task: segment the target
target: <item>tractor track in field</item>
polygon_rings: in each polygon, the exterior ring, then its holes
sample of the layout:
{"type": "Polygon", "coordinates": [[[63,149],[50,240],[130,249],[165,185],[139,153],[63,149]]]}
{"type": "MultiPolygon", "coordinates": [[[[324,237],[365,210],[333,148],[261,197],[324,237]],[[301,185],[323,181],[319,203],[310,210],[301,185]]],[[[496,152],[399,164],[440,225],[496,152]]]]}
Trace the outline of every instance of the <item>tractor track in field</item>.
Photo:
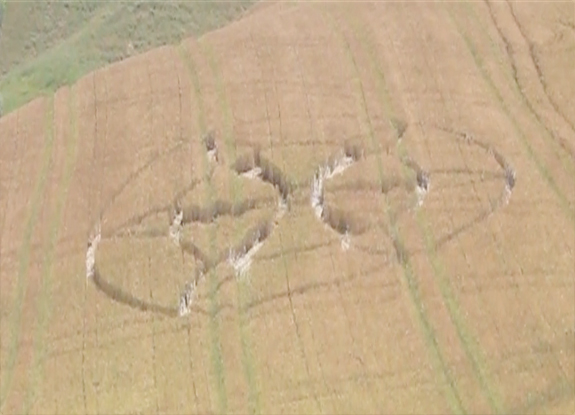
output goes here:
{"type": "MultiPolygon", "coordinates": [[[[483,0],[488,9],[490,18],[500,37],[504,45],[508,60],[511,68],[513,80],[521,96],[530,112],[545,131],[549,137],[559,145],[565,153],[569,155],[573,164],[575,161],[575,150],[566,138],[553,131],[550,125],[544,120],[542,116],[536,109],[532,101],[526,94],[523,84],[520,80],[519,74],[513,48],[510,39],[506,36],[498,22],[489,0],[483,0]]],[[[527,36],[523,27],[519,21],[512,5],[509,1],[505,1],[514,22],[524,41],[527,46],[530,60],[537,73],[536,79],[541,87],[546,98],[552,107],[554,111],[571,130],[575,134],[575,128],[572,122],[568,119],[550,94],[537,58],[534,44],[530,40],[527,36]]]]}

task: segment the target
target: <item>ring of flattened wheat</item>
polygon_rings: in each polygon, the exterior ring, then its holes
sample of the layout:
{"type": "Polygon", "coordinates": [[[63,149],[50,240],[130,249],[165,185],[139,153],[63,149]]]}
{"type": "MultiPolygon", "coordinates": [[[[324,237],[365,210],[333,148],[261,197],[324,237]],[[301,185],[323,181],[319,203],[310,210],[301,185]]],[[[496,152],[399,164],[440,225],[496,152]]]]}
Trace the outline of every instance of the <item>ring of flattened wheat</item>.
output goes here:
{"type": "MultiPolygon", "coordinates": [[[[207,255],[190,240],[185,240],[181,233],[183,226],[191,222],[212,223],[222,216],[238,216],[258,207],[258,200],[245,200],[234,204],[223,200],[217,200],[209,206],[188,205],[183,207],[180,199],[197,185],[211,178],[211,174],[191,184],[176,196],[173,201],[165,206],[152,209],[144,214],[133,217],[107,235],[106,239],[122,236],[134,236],[130,226],[139,223],[148,215],[168,212],[170,223],[167,232],[162,236],[170,238],[184,253],[192,255],[198,264],[193,274],[185,285],[177,307],[162,306],[136,297],[108,281],[99,270],[96,259],[98,246],[102,240],[101,224],[104,214],[100,213],[100,219],[89,238],[86,254],[86,277],[102,292],[114,301],[140,310],[158,312],[170,316],[189,314],[197,285],[203,279],[207,272],[213,269],[223,262],[229,263],[234,269],[237,276],[243,275],[249,266],[253,255],[259,250],[281,217],[287,210],[288,198],[293,186],[277,166],[254,151],[253,156],[238,159],[232,167],[237,174],[250,178],[258,178],[265,183],[271,184],[277,189],[279,196],[277,207],[273,216],[257,224],[248,230],[239,244],[227,248],[213,256],[207,255]]],[[[221,162],[213,133],[208,133],[203,141],[209,161],[215,163],[214,167],[221,162]]]]}

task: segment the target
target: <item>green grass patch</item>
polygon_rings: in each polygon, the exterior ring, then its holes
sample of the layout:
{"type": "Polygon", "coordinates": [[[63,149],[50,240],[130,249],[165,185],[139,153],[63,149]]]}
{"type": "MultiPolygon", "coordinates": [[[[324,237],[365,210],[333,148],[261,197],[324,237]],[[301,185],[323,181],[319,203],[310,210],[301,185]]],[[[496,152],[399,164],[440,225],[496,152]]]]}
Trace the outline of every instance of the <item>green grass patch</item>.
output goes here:
{"type": "Polygon", "coordinates": [[[174,44],[186,37],[199,35],[222,26],[238,17],[253,4],[255,0],[241,0],[232,2],[97,2],[10,2],[5,9],[0,47],[1,62],[0,94],[3,98],[5,113],[10,112],[38,96],[52,93],[60,87],[74,82],[85,74],[111,63],[165,44],[174,44]]]}

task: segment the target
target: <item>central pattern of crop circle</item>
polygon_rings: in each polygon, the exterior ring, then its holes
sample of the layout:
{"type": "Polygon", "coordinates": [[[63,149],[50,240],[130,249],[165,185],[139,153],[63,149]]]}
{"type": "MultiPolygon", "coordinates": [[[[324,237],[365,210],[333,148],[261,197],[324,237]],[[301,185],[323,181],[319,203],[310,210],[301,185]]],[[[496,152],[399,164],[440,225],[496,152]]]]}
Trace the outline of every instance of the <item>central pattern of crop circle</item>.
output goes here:
{"type": "MultiPolygon", "coordinates": [[[[399,157],[367,149],[359,144],[345,143],[317,167],[313,176],[303,183],[292,180],[282,169],[262,155],[258,147],[239,157],[229,166],[222,161],[214,134],[210,133],[202,140],[211,169],[204,179],[193,182],[179,193],[168,204],[136,217],[103,238],[99,222],[89,240],[86,256],[86,276],[102,292],[115,301],[141,310],[159,312],[169,316],[185,316],[192,310],[198,287],[209,273],[223,264],[231,267],[236,278],[241,278],[247,274],[254,257],[281,222],[283,217],[290,214],[294,206],[308,205],[316,219],[331,233],[339,238],[342,251],[358,250],[375,255],[382,255],[381,251],[372,249],[374,239],[388,238],[397,260],[403,263],[409,254],[406,248],[390,229],[395,218],[421,206],[431,186],[429,173],[407,154],[399,157]],[[141,223],[146,216],[168,215],[169,222],[164,230],[147,231],[147,236],[171,239],[171,245],[179,248],[183,258],[192,256],[194,266],[186,271],[185,281],[176,301],[171,305],[160,305],[151,300],[140,298],[108,281],[100,270],[96,261],[98,245],[104,240],[120,237],[137,237],[133,223],[141,223]],[[210,181],[217,169],[225,169],[243,180],[256,180],[274,191],[258,198],[254,197],[233,202],[217,199],[208,205],[184,204],[184,197],[204,181],[210,181]],[[220,250],[216,245],[209,253],[195,241],[197,232],[185,233],[188,225],[208,225],[225,218],[235,221],[253,211],[267,209],[266,217],[249,226],[239,241],[220,250]],[[369,179],[378,169],[380,173],[378,180],[369,179]],[[394,206],[389,206],[389,197],[393,194],[394,206]]],[[[504,157],[492,147],[466,134],[459,134],[464,143],[483,149],[493,157],[504,173],[505,186],[501,197],[488,214],[506,202],[515,183],[515,173],[504,157]]],[[[146,236],[146,232],[140,232],[140,236],[146,236]]]]}

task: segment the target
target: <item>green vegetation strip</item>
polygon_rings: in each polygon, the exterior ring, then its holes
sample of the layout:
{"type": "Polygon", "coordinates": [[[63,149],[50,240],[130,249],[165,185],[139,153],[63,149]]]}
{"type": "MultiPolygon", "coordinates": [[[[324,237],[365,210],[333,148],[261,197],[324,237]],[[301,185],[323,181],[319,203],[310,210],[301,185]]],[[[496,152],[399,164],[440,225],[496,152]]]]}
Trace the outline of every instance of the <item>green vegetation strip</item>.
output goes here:
{"type": "MultiPolygon", "coordinates": [[[[6,400],[10,388],[13,375],[13,371],[18,352],[20,337],[21,321],[24,304],[24,297],[28,282],[28,275],[30,263],[30,245],[33,232],[36,227],[41,206],[41,202],[44,192],[48,174],[52,161],[53,135],[53,121],[54,106],[53,97],[46,101],[47,110],[45,112],[45,136],[44,149],[42,157],[42,166],[36,181],[36,185],[32,197],[29,214],[24,232],[23,239],[19,254],[19,265],[17,279],[15,286],[16,293],[14,305],[16,309],[10,319],[11,327],[11,339],[6,366],[2,368],[2,381],[0,389],[0,412],[6,400]]],[[[20,136],[14,139],[21,139],[20,136]]]]}
{"type": "MultiPolygon", "coordinates": [[[[247,320],[244,297],[249,301],[251,293],[247,285],[245,281],[237,283],[238,296],[239,324],[240,339],[242,351],[242,362],[247,383],[249,396],[248,395],[249,412],[253,414],[261,412],[259,393],[257,387],[256,376],[257,376],[249,331],[247,327],[247,320]]],[[[221,72],[217,67],[213,54],[213,52],[208,44],[202,43],[201,46],[208,58],[212,72],[216,79],[218,94],[218,99],[223,110],[224,120],[224,139],[227,149],[228,157],[231,163],[236,158],[235,146],[233,142],[232,117],[231,109],[221,77],[221,72]]],[[[238,202],[242,195],[237,182],[233,180],[233,175],[229,179],[233,202],[238,202]]],[[[240,230],[236,229],[234,233],[236,237],[240,234],[240,230]]],[[[234,240],[240,240],[239,237],[234,240]]]]}
{"type": "Polygon", "coordinates": [[[451,286],[450,277],[447,273],[443,264],[437,254],[435,247],[435,238],[423,214],[420,210],[416,215],[418,225],[424,237],[428,256],[434,272],[434,277],[437,282],[445,304],[448,310],[450,317],[462,346],[465,353],[472,366],[474,374],[479,383],[482,392],[487,399],[491,408],[495,413],[500,414],[505,413],[500,392],[496,389],[495,383],[491,380],[488,366],[485,361],[480,345],[469,329],[463,318],[463,313],[451,286]]]}
{"type": "MultiPolygon", "coordinates": [[[[284,243],[282,237],[282,229],[280,226],[277,230],[280,247],[280,252],[287,291],[287,295],[289,304],[290,315],[294,326],[294,331],[296,335],[299,352],[304,364],[308,378],[310,378],[310,372],[297,318],[294,309],[290,281],[290,275],[288,265],[288,254],[285,249],[284,243]]],[[[272,158],[274,153],[273,142],[271,135],[271,127],[269,113],[269,103],[267,93],[265,93],[265,102],[267,118],[268,133],[268,137],[272,158]]],[[[259,70],[262,77],[264,73],[261,60],[252,35],[251,42],[257,57],[259,70]]],[[[276,102],[279,125],[279,137],[283,136],[280,102],[276,102]]],[[[317,412],[323,412],[321,403],[314,391],[312,394],[317,412]]],[[[272,84],[274,93],[278,97],[276,69],[272,68],[274,80],[272,84]]],[[[267,57],[271,59],[270,45],[266,43],[265,48],[267,57]]],[[[297,251],[293,254],[297,263],[298,256],[297,251]]],[[[303,74],[300,73],[304,87],[303,74]]],[[[293,244],[293,233],[290,238],[293,244]]],[[[285,160],[283,166],[285,169],[285,160]]]]}
{"type": "MultiPolygon", "coordinates": [[[[219,404],[218,413],[227,413],[228,404],[225,380],[225,375],[219,321],[219,306],[217,296],[217,281],[214,269],[211,269],[206,277],[209,281],[208,290],[209,299],[210,303],[209,308],[210,322],[209,326],[210,330],[211,352],[212,365],[215,372],[217,388],[218,404],[219,404]]],[[[198,110],[197,118],[202,136],[207,132],[205,117],[205,111],[202,93],[196,68],[191,56],[185,50],[185,44],[181,43],[178,48],[180,58],[188,70],[194,89],[198,110]]],[[[217,250],[215,229],[210,235],[211,243],[211,255],[213,255],[217,250]]],[[[209,200],[213,200],[213,188],[211,182],[206,191],[209,200]]],[[[208,176],[209,162],[205,153],[204,158],[206,178],[208,176]]]]}
{"type": "MultiPolygon", "coordinates": [[[[548,128],[543,122],[525,95],[517,79],[513,76],[511,67],[505,73],[509,81],[515,88],[516,93],[521,100],[523,100],[533,117],[547,133],[551,144],[556,144],[551,133],[548,128]]],[[[504,254],[501,250],[498,241],[496,240],[498,247],[496,251],[498,257],[498,261],[505,269],[505,273],[508,274],[507,265],[507,261],[504,254]]],[[[493,40],[486,30],[483,29],[483,25],[481,25],[483,33],[489,37],[489,41],[491,45],[491,49],[496,54],[501,52],[495,45],[493,40]]],[[[469,5],[464,5],[466,11],[472,15],[475,21],[480,22],[474,11],[469,5]]],[[[541,315],[541,309],[540,305],[537,301],[531,309],[538,312],[533,313],[541,315]]],[[[566,382],[566,379],[563,375],[562,377],[566,382]]],[[[515,126],[515,120],[513,120],[515,126]]],[[[557,151],[555,153],[557,156],[557,151]]]]}
{"type": "Polygon", "coordinates": [[[52,2],[10,2],[3,23],[3,33],[0,47],[3,52],[3,58],[0,62],[0,94],[4,95],[6,113],[12,111],[39,95],[52,93],[62,86],[71,84],[84,75],[103,66],[162,45],[175,43],[189,36],[197,36],[222,26],[236,18],[252,4],[254,0],[239,0],[231,2],[52,2]],[[11,21],[25,15],[30,22],[21,25],[11,21]]]}
{"type": "Polygon", "coordinates": [[[56,197],[57,205],[55,216],[50,222],[49,240],[43,264],[41,295],[39,301],[39,321],[34,342],[34,361],[30,381],[33,385],[28,388],[23,413],[28,414],[36,396],[39,381],[43,378],[43,369],[45,353],[44,335],[47,323],[50,319],[52,305],[50,301],[50,292],[53,270],[54,254],[60,232],[64,208],[69,196],[68,191],[71,183],[72,173],[77,161],[78,138],[77,119],[75,112],[76,107],[72,88],[70,88],[68,99],[68,110],[69,130],[66,135],[67,139],[65,144],[67,150],[62,184],[56,197]]]}
{"type": "Polygon", "coordinates": [[[86,73],[113,61],[104,58],[103,51],[98,51],[95,42],[98,34],[106,28],[112,16],[117,12],[118,6],[111,3],[108,7],[101,8],[75,33],[38,56],[17,66],[0,80],[0,91],[4,99],[4,112],[9,112],[25,104],[38,96],[53,94],[61,86],[70,85],[86,73]]]}
{"type": "MultiPolygon", "coordinates": [[[[503,413],[500,395],[489,378],[488,369],[480,347],[477,341],[470,332],[464,320],[461,308],[453,292],[449,277],[442,262],[438,256],[434,244],[435,239],[430,227],[423,213],[419,210],[416,215],[418,226],[424,238],[427,254],[433,269],[435,279],[440,289],[441,294],[464,351],[473,368],[474,374],[480,386],[492,409],[497,413],[503,413]]],[[[388,90],[386,86],[385,76],[378,62],[375,58],[376,54],[373,48],[373,44],[362,31],[362,44],[367,46],[367,51],[371,58],[372,69],[377,76],[378,95],[383,104],[388,108],[390,107],[388,90]]],[[[399,144],[400,157],[407,155],[407,151],[403,145],[399,144]]]]}
{"type": "Polygon", "coordinates": [[[516,119],[512,114],[502,95],[489,74],[481,56],[477,52],[476,47],[471,38],[465,33],[464,29],[454,16],[448,7],[448,12],[451,19],[465,43],[481,75],[491,90],[492,93],[499,103],[501,108],[512,123],[517,135],[520,139],[522,145],[531,160],[536,166],[539,173],[548,184],[559,200],[565,214],[575,226],[575,209],[572,208],[569,202],[561,190],[556,183],[551,174],[545,165],[539,158],[529,142],[523,130],[516,119]]]}
{"type": "MultiPolygon", "coordinates": [[[[402,264],[404,278],[412,301],[430,353],[433,360],[440,370],[447,385],[446,395],[448,403],[453,413],[466,413],[454,379],[452,377],[445,358],[438,343],[434,328],[425,310],[424,304],[417,281],[417,277],[410,263],[409,258],[405,258],[402,264]]],[[[377,142],[369,114],[363,86],[355,59],[349,43],[341,31],[337,29],[338,26],[329,15],[332,28],[337,31],[341,38],[350,61],[353,67],[357,83],[361,107],[365,117],[364,122],[368,129],[373,148],[377,147],[377,142]]],[[[403,242],[394,218],[395,216],[390,205],[389,197],[385,194],[385,211],[390,223],[390,236],[402,247],[403,242]]],[[[381,184],[385,182],[382,160],[378,157],[378,170],[381,184]]],[[[388,102],[384,99],[383,103],[389,115],[393,118],[392,110],[388,102]]]]}

